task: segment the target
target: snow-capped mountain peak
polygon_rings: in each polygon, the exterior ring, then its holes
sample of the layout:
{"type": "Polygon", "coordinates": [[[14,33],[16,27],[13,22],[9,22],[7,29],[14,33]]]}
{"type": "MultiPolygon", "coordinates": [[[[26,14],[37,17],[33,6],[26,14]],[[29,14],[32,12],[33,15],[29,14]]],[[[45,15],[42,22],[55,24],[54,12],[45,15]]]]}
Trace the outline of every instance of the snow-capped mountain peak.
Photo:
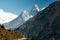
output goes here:
{"type": "Polygon", "coordinates": [[[35,4],[31,10],[30,13],[31,16],[35,16],[40,10],[37,4],[35,4]]]}
{"type": "Polygon", "coordinates": [[[35,8],[38,12],[40,10],[37,4],[35,4],[34,6],[34,10],[35,8]]]}
{"type": "Polygon", "coordinates": [[[29,19],[29,12],[25,10],[23,11],[22,11],[21,15],[23,20],[26,21],[29,19]]]}
{"type": "Polygon", "coordinates": [[[22,11],[20,15],[15,19],[8,23],[6,23],[4,24],[5,28],[9,28],[7,29],[12,28],[16,28],[23,24],[25,22],[29,19],[29,13],[28,12],[24,10],[25,11],[22,11]]]}
{"type": "Polygon", "coordinates": [[[25,10],[23,10],[19,16],[14,20],[8,23],[5,23],[4,26],[8,28],[16,28],[20,26],[24,23],[29,19],[36,15],[39,11],[39,8],[37,4],[35,4],[31,10],[30,12],[29,12],[25,10]]]}

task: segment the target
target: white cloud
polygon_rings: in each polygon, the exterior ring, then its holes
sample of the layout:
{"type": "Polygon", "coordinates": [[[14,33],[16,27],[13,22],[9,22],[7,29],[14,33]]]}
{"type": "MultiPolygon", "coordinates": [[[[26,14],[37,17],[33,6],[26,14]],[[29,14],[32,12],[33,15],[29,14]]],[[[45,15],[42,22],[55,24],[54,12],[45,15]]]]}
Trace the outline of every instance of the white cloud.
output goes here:
{"type": "Polygon", "coordinates": [[[10,12],[7,12],[2,9],[0,9],[0,24],[6,23],[11,21],[17,17],[18,16],[10,12]]]}

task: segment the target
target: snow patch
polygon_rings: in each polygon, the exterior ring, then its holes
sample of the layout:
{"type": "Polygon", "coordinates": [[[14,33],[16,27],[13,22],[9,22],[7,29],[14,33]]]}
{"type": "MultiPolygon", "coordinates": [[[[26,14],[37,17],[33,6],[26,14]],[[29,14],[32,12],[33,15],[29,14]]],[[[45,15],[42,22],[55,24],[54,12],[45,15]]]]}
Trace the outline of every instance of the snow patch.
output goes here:
{"type": "Polygon", "coordinates": [[[10,12],[7,12],[2,9],[0,9],[0,24],[6,23],[11,21],[17,17],[18,16],[10,12]]]}

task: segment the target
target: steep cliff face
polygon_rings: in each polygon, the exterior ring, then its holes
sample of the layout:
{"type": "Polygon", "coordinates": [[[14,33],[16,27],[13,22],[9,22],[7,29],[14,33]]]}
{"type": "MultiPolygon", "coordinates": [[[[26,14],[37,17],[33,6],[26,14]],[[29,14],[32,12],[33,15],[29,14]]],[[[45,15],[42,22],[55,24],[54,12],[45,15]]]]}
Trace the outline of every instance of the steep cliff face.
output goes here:
{"type": "Polygon", "coordinates": [[[48,40],[59,39],[60,35],[60,31],[59,33],[60,29],[60,24],[59,26],[60,22],[60,1],[55,1],[57,2],[54,2],[51,4],[45,9],[41,11],[35,16],[22,25],[13,31],[18,32],[22,32],[22,34],[25,34],[23,35],[28,36],[29,34],[29,36],[34,38],[36,40],[48,40]]]}

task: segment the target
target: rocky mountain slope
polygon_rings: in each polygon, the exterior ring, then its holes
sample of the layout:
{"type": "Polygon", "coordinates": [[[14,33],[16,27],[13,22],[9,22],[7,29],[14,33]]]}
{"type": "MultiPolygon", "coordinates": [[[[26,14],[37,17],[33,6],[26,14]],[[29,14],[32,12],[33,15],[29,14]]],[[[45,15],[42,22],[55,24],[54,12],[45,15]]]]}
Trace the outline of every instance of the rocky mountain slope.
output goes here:
{"type": "Polygon", "coordinates": [[[54,2],[48,6],[48,7],[43,10],[39,12],[38,13],[37,15],[30,19],[25,23],[19,27],[14,30],[16,32],[20,32],[26,36],[27,38],[28,35],[33,38],[35,39],[33,40],[60,40],[60,24],[59,26],[60,22],[60,1],[56,1],[54,2]]]}

